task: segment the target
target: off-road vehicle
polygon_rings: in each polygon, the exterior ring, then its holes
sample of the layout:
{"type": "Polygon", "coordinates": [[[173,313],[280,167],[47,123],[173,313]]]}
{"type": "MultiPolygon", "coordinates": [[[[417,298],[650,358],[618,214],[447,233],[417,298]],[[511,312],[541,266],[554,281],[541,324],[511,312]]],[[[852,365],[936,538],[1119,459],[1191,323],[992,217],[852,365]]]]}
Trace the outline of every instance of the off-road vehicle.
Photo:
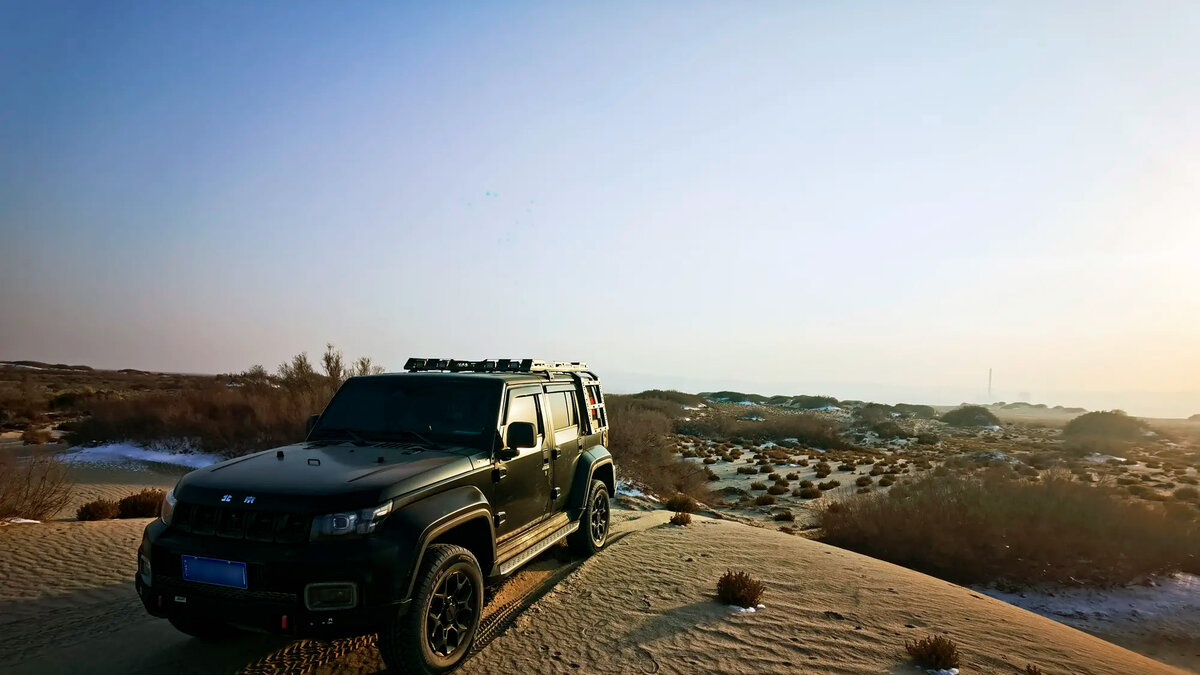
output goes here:
{"type": "Polygon", "coordinates": [[[404,372],[347,379],[322,412],[309,419],[306,441],[233,459],[189,473],[167,494],[160,517],[146,527],[138,554],[137,590],[147,611],[191,635],[211,640],[245,628],[302,637],[333,638],[376,633],[383,660],[393,673],[439,673],[455,668],[469,651],[481,619],[485,590],[564,538],[584,556],[602,549],[609,536],[609,498],[615,491],[615,469],[607,445],[607,415],[598,378],[583,364],[525,359],[480,361],[409,359],[404,372]]]}

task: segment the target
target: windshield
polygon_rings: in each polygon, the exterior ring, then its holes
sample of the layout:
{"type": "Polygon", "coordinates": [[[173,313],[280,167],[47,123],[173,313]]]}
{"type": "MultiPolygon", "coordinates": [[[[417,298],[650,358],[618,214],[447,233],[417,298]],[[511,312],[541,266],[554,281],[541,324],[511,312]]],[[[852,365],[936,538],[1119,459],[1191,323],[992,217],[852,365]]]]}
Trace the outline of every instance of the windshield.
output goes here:
{"type": "Polygon", "coordinates": [[[346,438],[358,440],[395,440],[406,438],[417,440],[434,437],[470,443],[483,438],[490,440],[497,427],[501,387],[497,382],[401,376],[392,377],[351,379],[341,388],[322,414],[310,438],[346,438]]]}

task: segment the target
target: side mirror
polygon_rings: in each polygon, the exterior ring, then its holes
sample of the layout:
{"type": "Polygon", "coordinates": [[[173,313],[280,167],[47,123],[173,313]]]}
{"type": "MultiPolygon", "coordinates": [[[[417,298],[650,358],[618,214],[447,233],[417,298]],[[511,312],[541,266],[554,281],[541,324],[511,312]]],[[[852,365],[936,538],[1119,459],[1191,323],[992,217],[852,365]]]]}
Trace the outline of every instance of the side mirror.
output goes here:
{"type": "Polygon", "coordinates": [[[306,437],[310,435],[318,420],[319,420],[320,414],[313,414],[308,417],[306,424],[306,437]]]}
{"type": "Polygon", "coordinates": [[[506,435],[506,450],[516,450],[526,448],[533,448],[537,446],[536,431],[534,424],[527,422],[513,422],[508,425],[506,435]]]}

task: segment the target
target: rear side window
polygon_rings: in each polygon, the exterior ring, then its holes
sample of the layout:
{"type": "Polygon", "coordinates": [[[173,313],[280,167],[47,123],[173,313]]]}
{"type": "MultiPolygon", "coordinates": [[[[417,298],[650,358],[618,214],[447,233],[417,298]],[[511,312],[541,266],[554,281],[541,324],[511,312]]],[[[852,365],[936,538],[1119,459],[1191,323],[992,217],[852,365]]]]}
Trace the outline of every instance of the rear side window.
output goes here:
{"type": "Polygon", "coordinates": [[[570,392],[553,392],[548,395],[555,429],[561,429],[578,426],[578,419],[576,405],[573,397],[570,392]]]}

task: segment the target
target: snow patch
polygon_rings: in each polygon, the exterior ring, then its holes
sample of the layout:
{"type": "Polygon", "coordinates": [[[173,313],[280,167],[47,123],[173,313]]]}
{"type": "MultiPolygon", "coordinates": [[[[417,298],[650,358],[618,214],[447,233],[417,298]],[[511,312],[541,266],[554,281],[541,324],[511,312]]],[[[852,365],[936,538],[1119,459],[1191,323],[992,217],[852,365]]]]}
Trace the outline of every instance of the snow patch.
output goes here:
{"type": "Polygon", "coordinates": [[[38,524],[42,521],[29,519],[18,517],[11,517],[0,520],[0,522],[8,524],[38,524]]]}
{"type": "Polygon", "coordinates": [[[755,607],[742,607],[735,605],[729,606],[737,613],[756,613],[754,612],[765,610],[766,606],[763,604],[759,604],[755,607]]]}
{"type": "Polygon", "coordinates": [[[175,452],[146,448],[130,444],[111,444],[82,449],[62,455],[60,459],[65,462],[111,465],[128,465],[140,462],[145,462],[178,465],[195,469],[203,468],[224,460],[219,455],[191,452],[175,452]]]}
{"type": "Polygon", "coordinates": [[[640,487],[631,483],[623,481],[617,481],[616,488],[616,495],[621,496],[650,499],[652,501],[659,501],[658,499],[648,494],[640,487]]]}

